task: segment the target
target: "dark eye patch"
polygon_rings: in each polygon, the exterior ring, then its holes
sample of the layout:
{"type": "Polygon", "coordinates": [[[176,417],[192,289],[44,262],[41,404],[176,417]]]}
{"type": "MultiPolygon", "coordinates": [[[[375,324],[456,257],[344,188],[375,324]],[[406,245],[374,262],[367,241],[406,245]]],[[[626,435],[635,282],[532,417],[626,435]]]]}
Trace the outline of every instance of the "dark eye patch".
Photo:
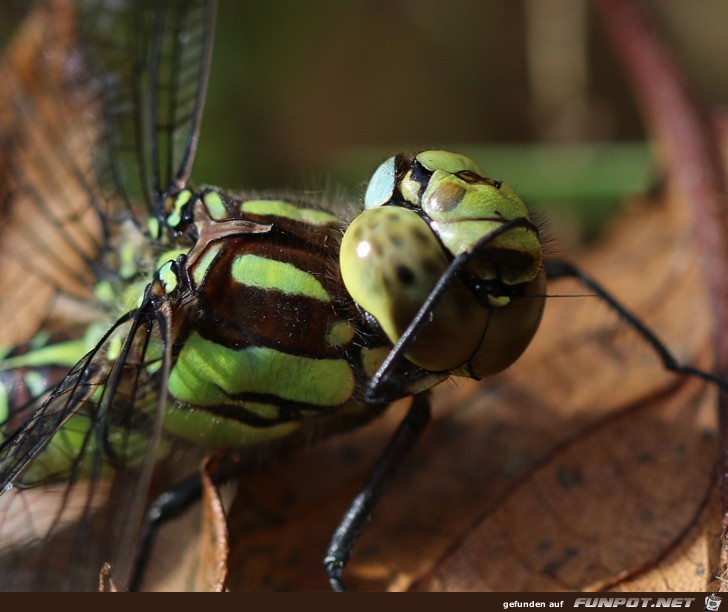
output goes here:
{"type": "Polygon", "coordinates": [[[474,172],[467,170],[463,170],[454,174],[462,180],[470,184],[485,184],[493,187],[499,190],[503,182],[491,178],[483,177],[474,172]]]}

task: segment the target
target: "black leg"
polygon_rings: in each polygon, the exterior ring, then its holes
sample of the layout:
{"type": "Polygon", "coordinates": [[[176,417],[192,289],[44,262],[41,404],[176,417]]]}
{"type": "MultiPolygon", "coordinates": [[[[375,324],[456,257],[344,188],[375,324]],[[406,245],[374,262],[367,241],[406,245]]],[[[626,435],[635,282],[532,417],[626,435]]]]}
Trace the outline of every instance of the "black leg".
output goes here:
{"type": "Polygon", "coordinates": [[[146,515],[144,531],[139,547],[128,589],[134,592],[139,590],[149,561],[149,556],[159,528],[166,522],[181,515],[201,498],[202,487],[200,474],[196,474],[179,483],[175,486],[159,495],[151,505],[146,515]]]}
{"type": "Polygon", "coordinates": [[[324,562],[332,589],[339,592],[346,590],[343,581],[343,571],[364,525],[369,519],[372,512],[391,478],[397,470],[403,459],[429,421],[430,417],[429,392],[424,392],[415,396],[407,414],[395,432],[373,470],[366,484],[350,505],[331,539],[324,562]]]}
{"type": "Polygon", "coordinates": [[[571,263],[563,260],[554,260],[546,263],[546,270],[547,278],[551,280],[566,277],[574,278],[600,298],[634,329],[653,349],[661,359],[665,368],[670,371],[697,377],[716,384],[724,390],[728,390],[728,381],[705,371],[689,366],[679,364],[664,344],[652,331],[596,281],[571,263]]]}
{"type": "MultiPolygon", "coordinates": [[[[146,515],[143,533],[136,556],[132,574],[128,587],[128,591],[138,591],[141,586],[151,551],[159,528],[167,522],[180,516],[201,499],[202,491],[202,479],[200,474],[195,474],[181,481],[174,486],[160,494],[151,505],[146,515]]],[[[232,455],[220,458],[209,475],[214,485],[219,485],[233,478],[239,471],[241,462],[236,455],[232,455]]]]}

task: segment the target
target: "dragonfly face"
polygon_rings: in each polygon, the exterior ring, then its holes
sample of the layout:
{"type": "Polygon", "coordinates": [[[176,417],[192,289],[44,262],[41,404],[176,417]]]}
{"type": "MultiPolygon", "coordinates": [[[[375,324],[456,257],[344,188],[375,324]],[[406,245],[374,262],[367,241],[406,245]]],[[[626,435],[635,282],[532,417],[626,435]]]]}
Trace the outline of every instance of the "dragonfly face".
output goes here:
{"type": "Polygon", "coordinates": [[[521,354],[535,333],[542,314],[545,291],[542,250],[536,227],[529,221],[527,208],[506,184],[486,178],[474,162],[464,156],[440,151],[424,151],[413,157],[399,156],[382,163],[370,183],[365,201],[367,209],[351,223],[342,242],[341,265],[344,282],[355,301],[376,318],[392,344],[397,342],[454,258],[468,251],[476,251],[465,273],[453,281],[434,311],[431,320],[411,344],[407,359],[423,368],[437,372],[447,371],[477,378],[504,370],[521,354]],[[521,223],[487,241],[482,240],[516,221],[521,223]],[[500,330],[509,330],[499,338],[500,330]]]}
{"type": "Polygon", "coordinates": [[[388,158],[375,172],[366,191],[363,211],[351,220],[314,203],[288,196],[259,197],[192,185],[189,180],[201,121],[212,40],[214,5],[210,2],[134,3],[98,1],[75,8],[53,3],[43,5],[23,36],[55,41],[58,49],[32,60],[13,50],[1,70],[8,92],[0,105],[0,170],[7,169],[7,210],[18,226],[0,244],[0,259],[10,279],[1,294],[16,296],[19,279],[27,275],[25,295],[43,298],[14,324],[15,301],[6,309],[4,338],[12,338],[0,361],[2,443],[0,453],[0,574],[11,588],[95,588],[101,562],[113,561],[117,580],[125,583],[132,571],[150,497],[184,475],[173,470],[189,452],[270,450],[296,446],[368,423],[397,398],[420,394],[452,375],[478,379],[504,370],[525,351],[541,322],[546,292],[541,238],[522,201],[506,183],[485,175],[469,157],[435,150],[388,158]],[[19,211],[33,205],[41,230],[19,211]]]}

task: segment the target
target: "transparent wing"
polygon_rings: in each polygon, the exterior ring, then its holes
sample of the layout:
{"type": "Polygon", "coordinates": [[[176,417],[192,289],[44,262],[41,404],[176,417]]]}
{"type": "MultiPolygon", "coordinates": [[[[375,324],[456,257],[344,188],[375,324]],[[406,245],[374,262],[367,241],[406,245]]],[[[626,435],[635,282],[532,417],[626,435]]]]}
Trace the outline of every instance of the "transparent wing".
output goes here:
{"type": "MultiPolygon", "coordinates": [[[[137,310],[118,319],[122,306],[99,296],[100,281],[115,284],[117,299],[131,282],[143,287],[161,249],[139,232],[165,191],[187,181],[194,154],[204,95],[212,33],[213,4],[208,2],[50,2],[35,9],[0,65],[0,212],[5,220],[0,235],[0,344],[0,369],[8,346],[37,342],[40,332],[79,338],[106,320],[109,330],[65,377],[43,368],[44,386],[22,402],[10,403],[10,415],[0,413],[0,430],[5,438],[0,448],[0,583],[3,589],[96,589],[102,561],[115,563],[114,577],[123,582],[133,563],[134,547],[162,446],[160,421],[166,399],[169,358],[165,319],[145,300],[137,310]],[[131,244],[137,259],[131,273],[124,271],[123,249],[131,244]]],[[[32,385],[22,380],[17,387],[28,392],[32,385]]]]}
{"type": "Polygon", "coordinates": [[[107,129],[103,137],[107,140],[106,185],[114,195],[122,197],[128,209],[141,219],[154,212],[169,188],[184,185],[189,177],[197,144],[211,55],[215,7],[213,2],[177,0],[154,2],[89,2],[84,5],[85,14],[83,36],[92,51],[93,71],[101,78],[107,129]]]}
{"type": "Polygon", "coordinates": [[[92,291],[98,279],[118,276],[120,264],[113,254],[124,239],[124,222],[130,218],[146,231],[146,218],[168,189],[184,184],[189,176],[197,141],[207,79],[213,33],[214,3],[202,1],[136,2],[102,2],[95,0],[77,4],[56,1],[39,4],[0,63],[0,214],[4,220],[0,243],[0,343],[8,345],[27,341],[39,327],[59,329],[82,326],[100,315],[92,291]]]}
{"type": "Polygon", "coordinates": [[[52,391],[33,398],[10,417],[9,425],[18,424],[0,446],[0,572],[3,589],[62,590],[95,589],[101,564],[107,561],[119,567],[119,580],[130,570],[144,512],[151,475],[162,456],[159,421],[164,403],[169,359],[164,324],[148,307],[121,319],[52,391]]]}

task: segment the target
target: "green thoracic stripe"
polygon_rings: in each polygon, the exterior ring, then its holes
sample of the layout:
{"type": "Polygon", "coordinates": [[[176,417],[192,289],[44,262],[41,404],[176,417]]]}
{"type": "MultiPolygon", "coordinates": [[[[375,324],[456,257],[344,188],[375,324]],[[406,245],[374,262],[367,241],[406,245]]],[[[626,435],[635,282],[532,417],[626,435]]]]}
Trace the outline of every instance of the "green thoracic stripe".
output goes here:
{"type": "Polygon", "coordinates": [[[324,225],[332,223],[338,223],[339,219],[335,216],[327,212],[312,208],[301,207],[291,203],[280,200],[251,200],[243,202],[240,207],[241,212],[259,215],[273,215],[313,225],[324,225]]]}
{"type": "Polygon", "coordinates": [[[210,245],[206,250],[205,254],[201,257],[199,261],[195,263],[192,273],[194,282],[199,286],[203,281],[207,272],[215,258],[222,248],[222,243],[218,242],[218,243],[210,245]]]}
{"type": "Polygon", "coordinates": [[[197,406],[233,405],[237,402],[230,397],[245,394],[261,394],[279,398],[283,400],[324,407],[341,405],[349,399],[354,390],[355,380],[350,367],[344,359],[319,359],[296,356],[270,348],[253,346],[240,350],[234,350],[204,339],[196,333],[192,333],[187,340],[170,374],[169,385],[170,392],[177,399],[197,406]]]}
{"type": "Polygon", "coordinates": [[[172,269],[173,263],[172,261],[168,261],[159,268],[158,273],[159,278],[164,287],[166,293],[170,293],[174,291],[178,284],[178,278],[176,274],[172,269]]]}
{"type": "Polygon", "coordinates": [[[208,192],[203,197],[203,201],[211,218],[215,220],[221,220],[227,217],[227,211],[221,196],[216,192],[208,192]]]}
{"type": "Polygon", "coordinates": [[[274,289],[289,295],[299,295],[323,301],[330,301],[330,296],[319,281],[313,275],[298,268],[292,264],[249,254],[237,256],[233,263],[231,272],[234,279],[242,284],[263,289],[274,289]]]}

